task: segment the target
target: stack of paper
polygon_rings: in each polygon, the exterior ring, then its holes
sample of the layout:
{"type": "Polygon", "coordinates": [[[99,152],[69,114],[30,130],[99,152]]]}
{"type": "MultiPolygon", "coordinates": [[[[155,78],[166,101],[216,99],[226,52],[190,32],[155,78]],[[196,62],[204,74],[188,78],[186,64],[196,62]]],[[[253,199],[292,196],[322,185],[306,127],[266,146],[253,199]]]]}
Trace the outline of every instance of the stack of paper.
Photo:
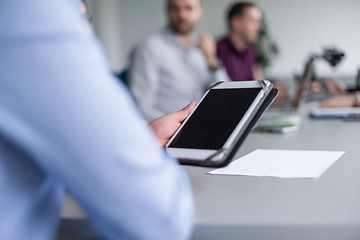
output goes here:
{"type": "Polygon", "coordinates": [[[317,107],[311,110],[310,116],[313,118],[345,118],[353,116],[360,116],[360,108],[358,107],[337,108],[319,108],[317,107]]]}

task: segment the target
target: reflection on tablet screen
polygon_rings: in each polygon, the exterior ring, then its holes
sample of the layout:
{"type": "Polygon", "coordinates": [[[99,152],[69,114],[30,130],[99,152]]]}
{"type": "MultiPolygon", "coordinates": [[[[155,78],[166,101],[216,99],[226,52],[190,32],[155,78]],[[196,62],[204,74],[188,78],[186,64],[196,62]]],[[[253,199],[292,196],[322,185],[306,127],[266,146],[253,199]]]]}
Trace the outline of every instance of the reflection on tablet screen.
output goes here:
{"type": "Polygon", "coordinates": [[[240,121],[257,96],[261,89],[259,88],[242,88],[237,89],[211,89],[198,107],[174,140],[169,147],[178,148],[207,149],[220,149],[224,144],[240,121]]]}

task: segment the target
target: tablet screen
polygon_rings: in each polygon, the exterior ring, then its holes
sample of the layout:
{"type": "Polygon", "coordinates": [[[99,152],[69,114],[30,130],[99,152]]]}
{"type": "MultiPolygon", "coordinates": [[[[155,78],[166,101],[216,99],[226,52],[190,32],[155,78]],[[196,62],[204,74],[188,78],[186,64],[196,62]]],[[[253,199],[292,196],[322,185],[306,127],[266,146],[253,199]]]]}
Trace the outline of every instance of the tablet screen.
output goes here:
{"type": "Polygon", "coordinates": [[[225,143],[257,96],[261,89],[259,88],[240,88],[236,89],[211,89],[199,105],[196,110],[188,120],[185,125],[177,135],[169,146],[175,148],[208,149],[220,149],[225,143]]]}

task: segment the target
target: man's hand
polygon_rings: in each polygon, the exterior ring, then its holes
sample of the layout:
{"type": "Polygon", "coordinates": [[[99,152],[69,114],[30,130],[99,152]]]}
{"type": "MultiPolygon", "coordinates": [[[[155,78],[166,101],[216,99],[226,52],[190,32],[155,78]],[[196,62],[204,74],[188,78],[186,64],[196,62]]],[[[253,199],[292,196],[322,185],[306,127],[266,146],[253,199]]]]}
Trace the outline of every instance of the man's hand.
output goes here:
{"type": "Polygon", "coordinates": [[[342,94],[330,98],[321,102],[319,106],[323,108],[336,107],[351,107],[355,105],[356,101],[356,95],[354,94],[342,94]]]}
{"type": "Polygon", "coordinates": [[[215,41],[210,35],[206,34],[201,34],[199,38],[199,48],[201,49],[205,56],[209,67],[211,71],[215,72],[218,68],[219,62],[217,57],[216,48],[216,43],[215,41]]]}
{"type": "MultiPolygon", "coordinates": [[[[333,94],[338,93],[343,93],[346,91],[346,87],[343,83],[338,80],[337,80],[330,78],[325,78],[324,81],[325,86],[328,91],[333,94]]],[[[318,81],[312,81],[311,86],[311,90],[314,92],[320,92],[322,88],[321,83],[318,81]]]]}
{"type": "Polygon", "coordinates": [[[274,82],[273,85],[274,88],[278,89],[279,92],[277,97],[276,97],[275,101],[283,101],[287,99],[288,99],[288,91],[287,87],[283,84],[279,82],[274,82]]]}
{"type": "Polygon", "coordinates": [[[161,117],[150,122],[150,125],[154,132],[161,146],[165,146],[172,136],[180,126],[181,124],[192,111],[195,108],[196,104],[193,100],[190,104],[183,109],[177,112],[165,115],[161,117]]]}
{"type": "Polygon", "coordinates": [[[329,78],[327,78],[324,80],[327,90],[331,93],[344,93],[346,90],[346,86],[341,82],[337,80],[329,78]]]}

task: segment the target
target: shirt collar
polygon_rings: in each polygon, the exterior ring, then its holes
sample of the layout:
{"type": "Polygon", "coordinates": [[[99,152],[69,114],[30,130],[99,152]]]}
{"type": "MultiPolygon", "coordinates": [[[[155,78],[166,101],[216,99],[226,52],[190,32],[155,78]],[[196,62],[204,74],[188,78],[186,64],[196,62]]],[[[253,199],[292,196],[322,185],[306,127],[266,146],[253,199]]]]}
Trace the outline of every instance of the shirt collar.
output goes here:
{"type": "Polygon", "coordinates": [[[242,51],[238,51],[230,40],[230,38],[229,37],[225,37],[225,40],[229,47],[233,49],[233,50],[239,54],[243,54],[247,52],[250,49],[251,45],[252,44],[247,44],[246,48],[242,51]]]}
{"type": "MultiPolygon", "coordinates": [[[[172,30],[170,26],[167,26],[163,31],[163,33],[168,40],[173,43],[179,46],[184,47],[184,46],[181,42],[177,34],[172,30]]],[[[195,37],[193,33],[191,36],[191,47],[195,47],[197,44],[196,38],[195,37]]]]}

